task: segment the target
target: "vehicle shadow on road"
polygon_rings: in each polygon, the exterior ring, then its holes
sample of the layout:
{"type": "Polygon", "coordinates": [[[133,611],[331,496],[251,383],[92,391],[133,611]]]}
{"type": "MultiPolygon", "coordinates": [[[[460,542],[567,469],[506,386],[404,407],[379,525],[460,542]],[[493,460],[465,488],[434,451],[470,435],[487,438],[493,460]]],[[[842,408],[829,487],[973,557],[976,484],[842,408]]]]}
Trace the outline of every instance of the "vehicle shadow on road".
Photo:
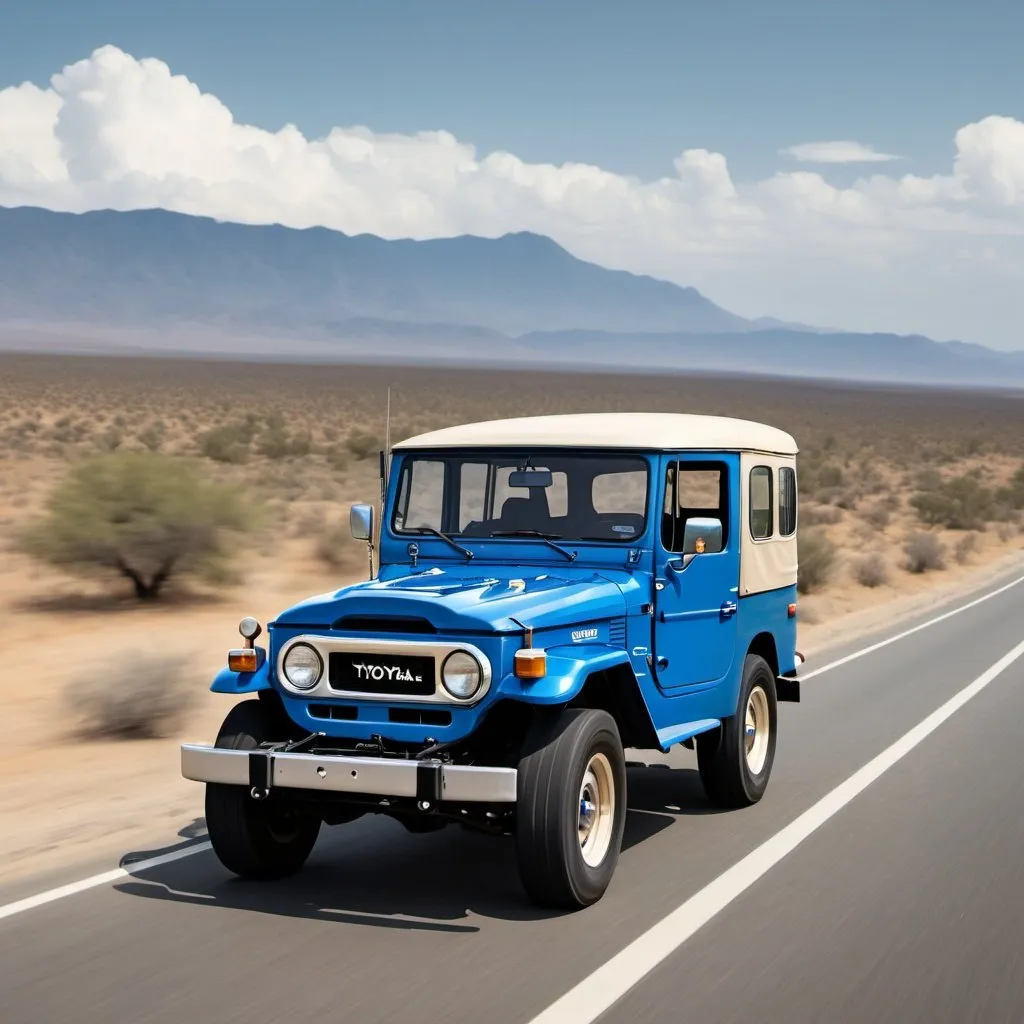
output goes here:
{"type": "MultiPolygon", "coordinates": [[[[305,868],[293,877],[269,884],[243,881],[228,875],[209,853],[145,870],[114,886],[116,891],[138,898],[327,922],[444,933],[474,933],[480,930],[472,916],[512,921],[537,921],[564,915],[530,905],[518,883],[514,843],[507,838],[482,835],[453,825],[439,832],[411,835],[398,822],[368,816],[352,824],[323,830],[320,840],[305,868]]],[[[656,765],[629,769],[629,806],[623,843],[623,867],[628,865],[629,851],[670,828],[680,816],[707,814],[710,810],[695,771],[656,765]]],[[[204,831],[200,818],[179,833],[187,842],[163,849],[127,853],[120,863],[130,870],[133,863],[182,848],[204,831]]]]}

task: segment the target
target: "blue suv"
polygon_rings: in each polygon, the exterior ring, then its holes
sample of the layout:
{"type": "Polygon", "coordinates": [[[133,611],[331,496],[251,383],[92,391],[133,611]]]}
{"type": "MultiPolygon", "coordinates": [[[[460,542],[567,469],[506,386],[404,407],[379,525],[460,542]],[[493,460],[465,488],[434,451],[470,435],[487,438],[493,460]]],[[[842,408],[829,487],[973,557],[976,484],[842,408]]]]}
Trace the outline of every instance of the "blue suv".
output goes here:
{"type": "Polygon", "coordinates": [[[796,442],[779,428],[737,419],[693,415],[626,413],[542,416],[455,426],[403,441],[381,457],[381,516],[368,504],[351,508],[352,534],[370,545],[371,578],[297,604],[268,624],[266,647],[256,645],[262,626],[250,617],[238,627],[246,645],[232,651],[212,690],[249,697],[229,712],[214,745],[182,745],[182,775],[206,783],[206,820],[213,849],[226,868],[246,878],[280,878],[301,868],[324,825],[342,824],[369,812],[389,815],[417,833],[454,823],[514,837],[524,891],[539,905],[578,908],[597,902],[609,885],[620,851],[627,805],[627,749],[667,752],[678,743],[694,748],[704,789],[713,804],[737,808],[761,800],[773,766],[779,701],[800,701],[796,644],[797,514],[796,442]]]}

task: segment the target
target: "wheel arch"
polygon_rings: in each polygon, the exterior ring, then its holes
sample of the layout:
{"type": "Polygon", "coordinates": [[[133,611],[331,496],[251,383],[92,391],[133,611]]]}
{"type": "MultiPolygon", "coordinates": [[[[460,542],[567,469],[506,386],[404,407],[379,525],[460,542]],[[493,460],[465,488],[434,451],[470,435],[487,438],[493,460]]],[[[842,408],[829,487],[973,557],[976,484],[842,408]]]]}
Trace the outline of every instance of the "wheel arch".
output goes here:
{"type": "Polygon", "coordinates": [[[762,631],[753,637],[747,649],[747,653],[759,656],[765,660],[775,677],[779,677],[779,667],[778,648],[774,634],[768,631],[762,631]]]}
{"type": "Polygon", "coordinates": [[[605,710],[613,717],[619,730],[623,747],[653,749],[659,746],[657,732],[645,702],[633,669],[627,662],[594,670],[587,675],[583,685],[566,707],[571,708],[591,708],[605,710]]]}

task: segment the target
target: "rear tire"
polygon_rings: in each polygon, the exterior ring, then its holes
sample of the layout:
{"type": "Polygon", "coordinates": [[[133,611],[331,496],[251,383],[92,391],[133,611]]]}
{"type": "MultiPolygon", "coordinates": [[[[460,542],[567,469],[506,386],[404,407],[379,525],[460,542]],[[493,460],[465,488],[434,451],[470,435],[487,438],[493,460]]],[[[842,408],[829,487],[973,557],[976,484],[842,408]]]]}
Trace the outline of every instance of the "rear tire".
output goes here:
{"type": "MultiPolygon", "coordinates": [[[[305,863],[316,842],[321,824],[320,818],[299,813],[282,799],[253,800],[247,787],[208,783],[206,789],[205,811],[207,827],[214,852],[225,868],[242,878],[266,880],[280,878],[293,874],[305,863]]],[[[249,700],[236,705],[225,718],[215,743],[216,747],[239,750],[254,750],[263,742],[283,738],[284,723],[279,722],[271,706],[258,700],[249,700]]]]}
{"type": "Polygon", "coordinates": [[[748,655],[745,661],[736,714],[725,720],[719,728],[697,736],[697,754],[700,777],[706,793],[711,802],[723,808],[738,808],[754,804],[763,797],[773,766],[777,734],[777,700],[774,674],[765,660],[758,655],[748,655]]]}
{"type": "Polygon", "coordinates": [[[599,901],[610,883],[621,848],[626,812],[626,778],[624,754],[616,722],[605,710],[572,709],[539,723],[530,732],[518,767],[516,821],[516,846],[520,878],[530,900],[541,906],[576,910],[599,901]]]}

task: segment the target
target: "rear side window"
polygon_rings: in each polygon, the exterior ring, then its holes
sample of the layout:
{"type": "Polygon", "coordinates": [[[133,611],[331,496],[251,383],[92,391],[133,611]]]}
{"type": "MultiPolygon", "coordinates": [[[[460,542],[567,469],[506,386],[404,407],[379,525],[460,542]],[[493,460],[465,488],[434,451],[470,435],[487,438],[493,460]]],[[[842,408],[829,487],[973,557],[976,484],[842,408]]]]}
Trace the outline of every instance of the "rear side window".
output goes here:
{"type": "Polygon", "coordinates": [[[797,491],[795,471],[789,467],[782,467],[779,471],[779,528],[780,536],[786,537],[791,536],[796,532],[797,520],[797,491]]]}
{"type": "Polygon", "coordinates": [[[750,535],[756,540],[769,539],[773,534],[773,474],[771,468],[766,466],[756,466],[750,471],[749,502],[750,535]]]}

